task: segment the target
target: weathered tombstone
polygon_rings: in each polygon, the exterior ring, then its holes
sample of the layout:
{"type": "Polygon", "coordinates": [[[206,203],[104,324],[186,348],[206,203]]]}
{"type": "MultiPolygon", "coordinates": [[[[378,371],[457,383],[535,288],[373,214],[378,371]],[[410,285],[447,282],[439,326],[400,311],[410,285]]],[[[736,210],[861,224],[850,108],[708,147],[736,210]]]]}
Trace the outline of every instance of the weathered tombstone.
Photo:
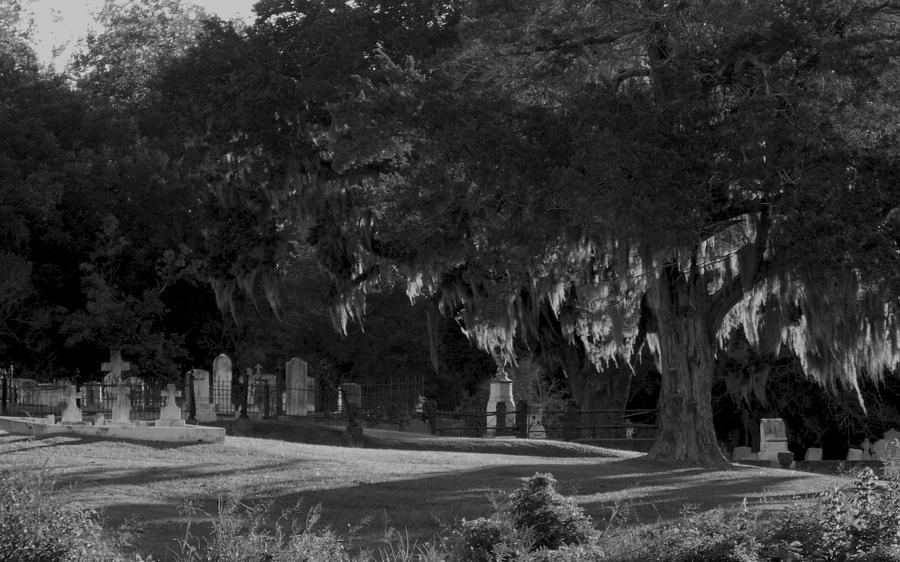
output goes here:
{"type": "Polygon", "coordinates": [[[232,362],[228,356],[224,354],[220,354],[213,362],[213,400],[216,411],[229,414],[234,414],[234,409],[232,398],[232,362]]]}
{"type": "Polygon", "coordinates": [[[755,460],[751,447],[745,446],[739,446],[734,448],[732,455],[732,460],[738,462],[748,460],[755,460]]]}
{"type": "Polygon", "coordinates": [[[515,412],[516,436],[519,438],[529,438],[529,406],[528,402],[521,399],[515,412]]]}
{"type": "Polygon", "coordinates": [[[875,442],[871,448],[873,458],[877,460],[887,460],[893,458],[900,459],[900,432],[893,429],[886,432],[883,438],[875,442]]]}
{"type": "Polygon", "coordinates": [[[62,413],[61,419],[61,423],[82,423],[82,413],[77,404],[77,399],[82,398],[82,393],[76,391],[75,385],[70,384],[66,386],[65,395],[66,405],[62,413]]]}
{"type": "Polygon", "coordinates": [[[101,363],[101,368],[106,374],[102,382],[106,385],[116,385],[120,383],[124,372],[130,370],[130,363],[122,361],[121,350],[110,350],[110,361],[101,363]]]}
{"type": "Polygon", "coordinates": [[[195,405],[195,419],[199,422],[208,422],[216,420],[215,406],[211,403],[210,388],[210,372],[203,370],[195,369],[191,371],[193,382],[193,393],[195,405]]]}
{"type": "Polygon", "coordinates": [[[758,460],[762,461],[767,460],[772,462],[777,465],[779,452],[788,452],[786,429],[783,418],[764,418],[760,420],[760,446],[758,456],[758,460]]]}
{"type": "Polygon", "coordinates": [[[805,459],[807,461],[822,461],[822,449],[820,448],[811,447],[806,450],[805,459]]]}
{"type": "Polygon", "coordinates": [[[104,426],[105,424],[105,417],[103,413],[99,412],[95,415],[95,417],[93,425],[96,426],[104,426]]]}
{"type": "Polygon", "coordinates": [[[353,383],[343,383],[341,389],[346,413],[348,418],[347,435],[350,446],[357,446],[362,445],[363,431],[361,426],[359,425],[357,416],[361,405],[361,388],[359,384],[353,383]]]}
{"type": "Polygon", "coordinates": [[[846,460],[851,461],[855,461],[862,460],[862,454],[863,452],[861,448],[854,448],[850,447],[847,452],[846,460]]]}
{"type": "Polygon", "coordinates": [[[299,416],[305,416],[309,413],[310,399],[309,386],[307,372],[307,363],[298,357],[294,357],[285,364],[285,390],[286,394],[284,411],[286,415],[299,416]]]}
{"type": "Polygon", "coordinates": [[[182,427],[186,424],[182,418],[181,408],[176,404],[176,398],[181,396],[181,392],[177,390],[175,384],[168,384],[166,390],[160,394],[165,401],[165,405],[160,409],[160,417],[155,423],[155,427],[182,427]]]}
{"type": "Polygon", "coordinates": [[[511,427],[515,422],[515,415],[513,412],[515,408],[515,403],[513,397],[512,381],[504,371],[490,382],[490,393],[486,408],[487,415],[486,422],[487,431],[489,435],[493,434],[494,428],[499,427],[497,411],[497,404],[504,403],[506,409],[504,413],[503,427],[511,427]]]}
{"type": "Polygon", "coordinates": [[[83,406],[85,409],[92,408],[100,408],[103,404],[103,387],[101,383],[96,382],[88,382],[83,385],[82,391],[84,395],[83,406]]]}

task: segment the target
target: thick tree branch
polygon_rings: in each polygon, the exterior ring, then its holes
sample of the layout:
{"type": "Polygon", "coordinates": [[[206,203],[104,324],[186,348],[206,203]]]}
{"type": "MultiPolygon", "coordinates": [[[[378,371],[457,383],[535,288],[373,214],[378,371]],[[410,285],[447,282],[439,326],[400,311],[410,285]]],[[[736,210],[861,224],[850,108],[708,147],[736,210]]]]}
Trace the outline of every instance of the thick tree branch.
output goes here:
{"type": "Polygon", "coordinates": [[[727,314],[744,296],[752,288],[769,274],[772,266],[770,261],[765,259],[765,251],[771,226],[771,218],[768,211],[764,208],[760,214],[756,227],[755,239],[752,243],[740,249],[738,253],[744,252],[740,259],[741,271],[736,275],[719,291],[710,297],[709,318],[709,324],[713,330],[717,330],[727,314]]]}

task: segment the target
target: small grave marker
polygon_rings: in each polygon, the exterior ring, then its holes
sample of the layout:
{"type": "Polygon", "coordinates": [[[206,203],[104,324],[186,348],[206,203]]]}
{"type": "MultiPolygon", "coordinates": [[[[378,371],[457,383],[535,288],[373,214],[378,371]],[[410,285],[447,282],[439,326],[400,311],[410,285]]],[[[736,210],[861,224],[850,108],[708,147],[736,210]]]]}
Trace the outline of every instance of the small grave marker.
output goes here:
{"type": "Polygon", "coordinates": [[[181,392],[177,390],[175,384],[168,384],[166,390],[160,394],[165,399],[165,404],[160,411],[160,419],[155,422],[156,427],[180,427],[186,425],[181,415],[181,409],[176,402],[176,398],[181,396],[181,392]]]}
{"type": "Polygon", "coordinates": [[[61,418],[61,423],[82,423],[82,413],[77,404],[77,399],[83,398],[82,392],[77,392],[75,386],[69,383],[66,388],[64,396],[66,403],[65,409],[63,410],[61,418]]]}

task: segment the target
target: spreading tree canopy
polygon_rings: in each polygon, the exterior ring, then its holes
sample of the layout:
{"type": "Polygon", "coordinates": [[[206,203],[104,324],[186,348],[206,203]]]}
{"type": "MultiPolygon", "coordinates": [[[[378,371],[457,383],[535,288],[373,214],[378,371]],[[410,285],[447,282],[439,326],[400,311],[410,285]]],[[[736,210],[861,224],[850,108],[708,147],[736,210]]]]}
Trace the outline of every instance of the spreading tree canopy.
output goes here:
{"type": "Polygon", "coordinates": [[[438,295],[446,310],[459,315],[472,337],[502,360],[512,360],[514,337],[538,337],[543,326],[554,325],[600,366],[634,356],[645,344],[653,351],[662,379],[655,457],[711,464],[722,462],[712,423],[710,397],[716,349],[740,327],[752,344],[769,353],[794,352],[808,375],[824,385],[856,387],[860,377],[880,378],[900,361],[896,317],[900,222],[897,101],[900,6],[890,2],[628,0],[598,2],[484,0],[470,3],[459,27],[461,45],[421,61],[382,57],[391,80],[370,83],[341,108],[334,129],[334,167],[345,171],[378,164],[381,174],[353,184],[354,200],[372,210],[366,222],[355,220],[363,239],[343,288],[346,303],[367,290],[370,272],[394,265],[409,278],[410,292],[438,295]]]}

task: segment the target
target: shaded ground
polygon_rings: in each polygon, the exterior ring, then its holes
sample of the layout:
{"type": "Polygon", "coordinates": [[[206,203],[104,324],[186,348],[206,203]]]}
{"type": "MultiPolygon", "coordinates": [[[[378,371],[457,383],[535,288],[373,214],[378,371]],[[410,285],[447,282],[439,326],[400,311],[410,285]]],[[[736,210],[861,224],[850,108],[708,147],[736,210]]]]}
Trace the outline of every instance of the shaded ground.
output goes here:
{"type": "MultiPolygon", "coordinates": [[[[104,511],[111,527],[129,521],[141,531],[136,536],[136,549],[165,560],[191,518],[180,514],[179,506],[189,500],[208,513],[216,512],[216,499],[231,492],[249,500],[272,501],[273,514],[300,502],[306,507],[322,503],[323,522],[341,533],[367,516],[372,520],[358,532],[354,545],[376,547],[388,528],[407,530],[412,539],[427,540],[457,519],[483,516],[491,512],[490,493],[517,488],[522,478],[538,472],[552,472],[560,482],[560,492],[573,497],[601,525],[612,509],[632,511],[634,521],[651,522],[677,517],[684,503],[702,508],[739,503],[743,498],[765,509],[777,507],[841,479],[834,477],[774,469],[741,466],[721,472],[653,463],[634,453],[588,448],[584,457],[575,457],[571,444],[533,443],[510,440],[439,439],[439,446],[462,449],[493,448],[503,452],[529,453],[516,455],[479,452],[354,448],[296,443],[245,437],[228,437],[225,443],[165,447],[125,442],[88,440],[72,437],[56,437],[39,440],[0,434],[0,470],[32,470],[44,467],[55,477],[64,495],[104,511]]],[[[371,438],[396,445],[402,439],[391,432],[371,432],[371,438]]],[[[400,442],[407,447],[426,446],[435,439],[428,437],[400,442]]],[[[195,518],[193,530],[202,534],[209,526],[195,518]]]]}

